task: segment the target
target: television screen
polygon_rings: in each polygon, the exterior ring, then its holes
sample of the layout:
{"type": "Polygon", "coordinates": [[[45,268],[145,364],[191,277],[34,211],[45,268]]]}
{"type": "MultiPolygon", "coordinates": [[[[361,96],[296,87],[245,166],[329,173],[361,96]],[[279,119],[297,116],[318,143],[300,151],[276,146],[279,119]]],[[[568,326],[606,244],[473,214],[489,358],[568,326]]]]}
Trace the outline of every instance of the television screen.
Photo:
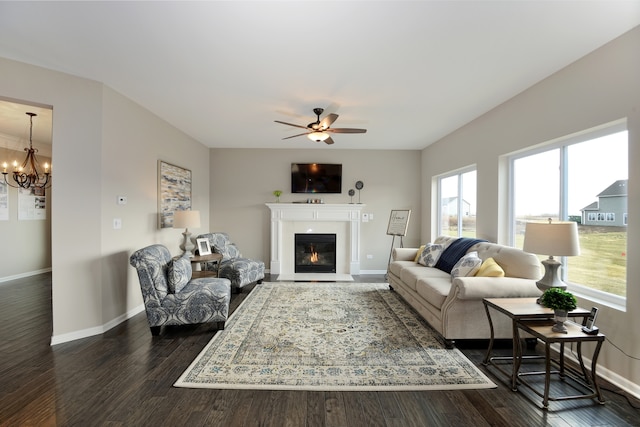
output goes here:
{"type": "Polygon", "coordinates": [[[308,164],[296,163],[292,163],[291,168],[291,193],[341,193],[342,169],[342,164],[324,164],[314,163],[308,164]]]}

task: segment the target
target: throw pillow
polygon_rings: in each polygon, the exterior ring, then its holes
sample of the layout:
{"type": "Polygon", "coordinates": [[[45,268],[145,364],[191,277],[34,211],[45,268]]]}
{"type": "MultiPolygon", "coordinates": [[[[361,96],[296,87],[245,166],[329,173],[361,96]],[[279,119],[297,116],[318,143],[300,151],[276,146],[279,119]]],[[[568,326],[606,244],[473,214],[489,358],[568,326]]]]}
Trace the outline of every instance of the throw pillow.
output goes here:
{"type": "Polygon", "coordinates": [[[420,264],[429,267],[434,267],[436,264],[441,254],[444,249],[442,245],[429,243],[425,245],[425,247],[420,256],[418,262],[420,264]]]}
{"type": "Polygon", "coordinates": [[[426,245],[421,245],[418,250],[415,257],[414,262],[418,263],[420,256],[422,253],[426,245]]]}
{"type": "Polygon", "coordinates": [[[505,272],[501,267],[494,259],[490,257],[485,260],[476,274],[476,276],[481,277],[505,277],[505,272]]]}
{"type": "Polygon", "coordinates": [[[187,284],[191,278],[192,274],[192,267],[189,257],[184,257],[177,258],[171,261],[168,266],[168,285],[170,293],[176,293],[181,291],[187,284]]]}
{"type": "Polygon", "coordinates": [[[481,266],[482,260],[478,257],[478,253],[476,251],[472,251],[463,256],[454,266],[451,272],[452,278],[459,277],[474,276],[481,266]]]}

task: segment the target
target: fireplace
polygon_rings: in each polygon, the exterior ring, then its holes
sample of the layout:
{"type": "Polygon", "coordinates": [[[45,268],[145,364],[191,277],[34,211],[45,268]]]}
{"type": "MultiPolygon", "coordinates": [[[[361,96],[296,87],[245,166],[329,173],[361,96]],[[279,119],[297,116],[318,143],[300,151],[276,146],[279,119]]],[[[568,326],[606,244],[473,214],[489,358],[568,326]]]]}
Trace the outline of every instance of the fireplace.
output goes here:
{"type": "Polygon", "coordinates": [[[295,233],[295,240],[294,252],[295,260],[295,273],[336,273],[336,234],[325,234],[295,233]]]}

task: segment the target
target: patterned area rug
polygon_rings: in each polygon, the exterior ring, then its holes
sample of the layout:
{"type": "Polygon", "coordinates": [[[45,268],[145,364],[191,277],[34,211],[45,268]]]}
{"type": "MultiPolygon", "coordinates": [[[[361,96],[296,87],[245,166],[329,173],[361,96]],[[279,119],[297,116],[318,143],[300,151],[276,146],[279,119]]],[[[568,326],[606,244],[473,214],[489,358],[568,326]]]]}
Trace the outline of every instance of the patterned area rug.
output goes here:
{"type": "Polygon", "coordinates": [[[436,390],[494,388],[494,384],[457,349],[445,349],[425,322],[385,284],[341,283],[294,283],[280,282],[259,284],[232,315],[223,331],[218,332],[173,386],[179,387],[229,389],[311,390],[436,390]]]}

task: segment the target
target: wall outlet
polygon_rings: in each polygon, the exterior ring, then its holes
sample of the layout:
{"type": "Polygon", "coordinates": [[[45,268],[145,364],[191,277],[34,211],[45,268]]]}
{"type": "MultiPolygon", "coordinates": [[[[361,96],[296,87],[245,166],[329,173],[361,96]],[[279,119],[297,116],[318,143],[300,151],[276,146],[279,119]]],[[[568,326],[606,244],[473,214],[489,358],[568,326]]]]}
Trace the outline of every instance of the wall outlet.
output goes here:
{"type": "Polygon", "coordinates": [[[367,254],[366,257],[368,259],[373,259],[373,255],[371,254],[367,254]]]}
{"type": "Polygon", "coordinates": [[[113,221],[113,229],[116,230],[121,229],[122,227],[122,222],[121,218],[114,218],[113,221]]]}
{"type": "Polygon", "coordinates": [[[362,216],[362,222],[368,222],[369,220],[369,214],[365,213],[363,213],[362,216]]]}
{"type": "Polygon", "coordinates": [[[372,221],[373,221],[374,217],[373,219],[373,213],[369,213],[369,220],[372,221]]]}

